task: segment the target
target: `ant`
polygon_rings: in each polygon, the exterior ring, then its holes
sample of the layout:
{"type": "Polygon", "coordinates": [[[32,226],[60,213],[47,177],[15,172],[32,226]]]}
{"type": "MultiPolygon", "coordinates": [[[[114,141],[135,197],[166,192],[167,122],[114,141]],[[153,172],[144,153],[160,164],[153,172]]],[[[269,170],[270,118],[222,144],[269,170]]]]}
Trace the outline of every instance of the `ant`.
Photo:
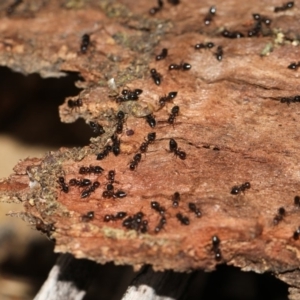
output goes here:
{"type": "Polygon", "coordinates": [[[201,49],[210,49],[214,47],[214,43],[210,42],[206,42],[208,43],[203,44],[205,43],[199,43],[194,46],[194,49],[198,50],[201,49]]]}
{"type": "Polygon", "coordinates": [[[142,143],[140,147],[140,151],[143,153],[145,153],[147,151],[149,144],[151,144],[155,141],[156,137],[156,133],[154,132],[148,134],[147,139],[144,140],[146,141],[142,143]]]}
{"type": "Polygon", "coordinates": [[[278,225],[279,222],[283,220],[284,216],[286,215],[286,211],[285,211],[284,207],[280,207],[278,210],[277,216],[276,214],[273,220],[273,223],[274,225],[278,225]]]}
{"type": "Polygon", "coordinates": [[[262,22],[267,26],[269,26],[271,23],[271,19],[267,17],[264,17],[259,14],[255,13],[256,14],[252,14],[253,18],[256,22],[254,28],[248,31],[248,37],[258,36],[261,31],[262,23],[262,22]]]}
{"type": "Polygon", "coordinates": [[[157,226],[156,226],[154,231],[156,232],[154,233],[157,233],[161,231],[165,225],[166,223],[166,218],[164,215],[160,220],[157,226]]]}
{"type": "Polygon", "coordinates": [[[171,114],[169,115],[168,122],[170,125],[173,125],[177,116],[178,116],[179,112],[179,106],[174,106],[171,111],[171,114]]]}
{"type": "Polygon", "coordinates": [[[165,208],[161,206],[160,205],[157,201],[152,201],[151,204],[151,208],[158,212],[159,214],[164,215],[165,213],[165,208]]]}
{"type": "Polygon", "coordinates": [[[23,1],[21,0],[15,0],[15,2],[8,6],[8,8],[6,10],[7,15],[11,15],[15,10],[17,6],[21,4],[23,1]]]}
{"type": "Polygon", "coordinates": [[[131,89],[123,89],[121,93],[123,95],[118,95],[113,98],[115,98],[117,103],[118,103],[126,101],[135,101],[139,99],[139,95],[142,94],[143,90],[139,89],[129,90],[131,89]]]}
{"type": "Polygon", "coordinates": [[[293,8],[294,4],[294,1],[289,1],[291,2],[288,2],[284,4],[280,7],[276,7],[274,8],[274,12],[278,12],[287,10],[293,8]]]}
{"type": "Polygon", "coordinates": [[[124,191],[120,190],[119,190],[113,194],[113,197],[116,198],[123,198],[127,196],[127,195],[124,191]]]}
{"type": "Polygon", "coordinates": [[[216,8],[215,6],[211,6],[207,15],[205,16],[204,20],[204,24],[208,26],[212,21],[212,20],[216,13],[216,8]]]}
{"type": "Polygon", "coordinates": [[[110,145],[106,145],[104,148],[104,150],[102,152],[98,153],[96,159],[99,160],[103,160],[103,159],[110,154],[108,153],[112,151],[112,146],[110,145]]]}
{"type": "Polygon", "coordinates": [[[111,138],[113,142],[112,147],[112,151],[116,157],[117,156],[120,154],[120,141],[121,143],[120,139],[118,139],[116,135],[113,135],[111,138]]]}
{"type": "Polygon", "coordinates": [[[119,111],[117,115],[117,123],[116,132],[117,134],[121,134],[123,130],[123,125],[125,121],[125,115],[123,111],[119,111]]]}
{"type": "Polygon", "coordinates": [[[89,167],[80,167],[79,172],[79,174],[83,175],[95,173],[93,174],[100,174],[105,170],[102,167],[98,166],[94,166],[90,165],[89,167]]]}
{"type": "Polygon", "coordinates": [[[146,227],[149,221],[143,220],[144,214],[143,212],[139,212],[132,216],[131,216],[127,218],[123,221],[122,225],[128,229],[132,229],[138,231],[140,231],[140,229],[143,229],[144,232],[146,228],[142,228],[145,227],[146,227]]]}
{"type": "Polygon", "coordinates": [[[294,199],[294,204],[299,207],[300,207],[300,196],[295,196],[294,199]]]}
{"type": "Polygon", "coordinates": [[[160,108],[164,107],[166,103],[171,101],[177,96],[177,92],[175,91],[171,92],[169,92],[167,96],[164,96],[159,99],[159,104],[160,108]]]}
{"type": "Polygon", "coordinates": [[[296,63],[297,62],[293,62],[287,67],[288,69],[297,70],[300,65],[300,62],[296,63]]]}
{"type": "Polygon", "coordinates": [[[180,2],[180,0],[168,0],[168,4],[169,3],[173,5],[178,5],[180,2]]]}
{"type": "Polygon", "coordinates": [[[161,83],[162,79],[162,75],[156,71],[156,68],[155,70],[154,68],[150,70],[151,76],[155,84],[159,86],[161,83]]]}
{"type": "Polygon", "coordinates": [[[241,185],[239,186],[233,186],[231,190],[231,194],[236,195],[240,193],[241,192],[243,192],[244,193],[246,189],[250,189],[251,185],[250,182],[246,182],[241,185]]]}
{"type": "Polygon", "coordinates": [[[74,186],[83,187],[91,185],[92,181],[91,183],[91,180],[87,179],[82,179],[78,180],[74,178],[72,179],[70,179],[69,184],[70,186],[74,186]]]}
{"type": "Polygon", "coordinates": [[[131,171],[132,169],[132,171],[136,169],[138,165],[141,160],[141,155],[142,154],[138,153],[132,158],[134,159],[130,162],[130,166],[129,167],[131,171]]]}
{"type": "Polygon", "coordinates": [[[216,53],[215,54],[216,57],[218,61],[221,61],[223,57],[223,47],[222,46],[218,46],[217,49],[216,53]]]}
{"type": "Polygon", "coordinates": [[[80,107],[84,104],[83,103],[81,99],[76,99],[78,100],[68,100],[68,107],[72,109],[79,107],[80,107]]]}
{"type": "Polygon", "coordinates": [[[125,216],[126,218],[127,213],[125,212],[118,212],[115,216],[111,214],[112,215],[105,215],[104,218],[104,222],[106,222],[118,220],[123,219],[125,216]]]}
{"type": "Polygon", "coordinates": [[[149,14],[152,15],[154,15],[158,12],[163,8],[163,2],[162,0],[158,0],[158,7],[154,7],[149,10],[149,14]]]}
{"type": "Polygon", "coordinates": [[[116,173],[115,170],[110,170],[108,173],[108,174],[107,178],[109,183],[112,184],[115,182],[115,177],[116,173]]]}
{"type": "Polygon", "coordinates": [[[82,36],[80,49],[82,54],[85,54],[87,51],[88,47],[90,43],[90,38],[89,34],[85,34],[82,36]]]}
{"type": "Polygon", "coordinates": [[[173,205],[172,203],[173,207],[178,207],[180,199],[180,194],[177,192],[175,192],[172,197],[173,205]]]}
{"type": "Polygon", "coordinates": [[[45,224],[42,219],[41,219],[37,217],[36,216],[36,221],[35,225],[37,230],[42,232],[46,234],[49,239],[51,235],[52,230],[53,231],[55,231],[55,228],[56,229],[53,223],[49,224],[45,224]]]}
{"type": "Polygon", "coordinates": [[[152,129],[153,128],[156,126],[156,121],[153,115],[154,114],[150,114],[146,116],[145,117],[146,121],[152,129]]]}
{"type": "Polygon", "coordinates": [[[94,219],[94,211],[90,211],[85,214],[81,216],[81,220],[84,222],[88,222],[94,219]]]}
{"type": "Polygon", "coordinates": [[[59,177],[57,182],[58,182],[61,188],[61,191],[65,192],[63,193],[67,193],[69,192],[69,188],[67,184],[66,185],[64,177],[59,177]]]}
{"type": "Polygon", "coordinates": [[[92,130],[95,134],[97,134],[101,135],[105,133],[105,131],[102,125],[99,124],[91,121],[90,120],[89,124],[92,130]]]}
{"type": "Polygon", "coordinates": [[[193,212],[194,212],[197,218],[198,218],[202,217],[202,213],[201,213],[200,209],[197,208],[195,204],[190,202],[188,205],[189,209],[193,212]]]}
{"type": "Polygon", "coordinates": [[[293,233],[293,238],[294,240],[298,240],[300,235],[300,227],[296,228],[298,229],[293,233]]]}
{"type": "Polygon", "coordinates": [[[299,96],[290,97],[286,97],[280,98],[280,102],[283,103],[287,103],[288,106],[291,102],[292,103],[300,102],[300,96],[298,95],[299,96]]]}
{"type": "Polygon", "coordinates": [[[164,48],[163,48],[160,54],[156,56],[156,60],[158,61],[166,58],[168,54],[168,49],[164,48]]]}
{"type": "Polygon", "coordinates": [[[180,63],[179,65],[177,64],[173,64],[169,65],[169,70],[182,70],[184,71],[189,70],[191,69],[191,65],[188,63],[180,63]]]}
{"type": "Polygon", "coordinates": [[[185,216],[184,217],[181,213],[177,213],[176,216],[178,220],[179,220],[182,225],[189,225],[190,223],[189,218],[185,216]]]}
{"type": "Polygon", "coordinates": [[[174,152],[174,155],[179,157],[181,160],[185,160],[186,158],[186,153],[179,148],[178,147],[177,143],[174,139],[170,139],[169,144],[169,150],[170,152],[174,152]]]}
{"type": "Polygon", "coordinates": [[[81,196],[81,198],[85,198],[89,197],[91,193],[95,191],[100,185],[101,184],[97,181],[95,181],[92,185],[92,186],[82,191],[81,196]]]}
{"type": "Polygon", "coordinates": [[[220,243],[220,238],[219,240],[218,236],[214,235],[212,238],[212,251],[213,251],[215,255],[215,259],[218,261],[222,259],[222,256],[221,251],[219,247],[220,243]]]}
{"type": "Polygon", "coordinates": [[[230,32],[229,30],[225,29],[224,29],[221,34],[222,34],[223,37],[228,38],[234,39],[235,38],[240,38],[244,37],[244,34],[238,31],[234,31],[230,32]]]}

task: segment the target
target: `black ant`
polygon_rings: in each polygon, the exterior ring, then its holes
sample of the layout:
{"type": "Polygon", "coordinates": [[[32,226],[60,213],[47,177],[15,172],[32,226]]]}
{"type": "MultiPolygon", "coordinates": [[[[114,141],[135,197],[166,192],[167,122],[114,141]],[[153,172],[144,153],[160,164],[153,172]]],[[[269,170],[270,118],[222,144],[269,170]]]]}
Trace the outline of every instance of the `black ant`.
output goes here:
{"type": "Polygon", "coordinates": [[[218,261],[222,259],[222,256],[221,251],[219,247],[220,243],[220,238],[219,240],[218,236],[214,235],[212,238],[212,251],[213,251],[215,255],[215,259],[218,261]]]}
{"type": "Polygon", "coordinates": [[[168,49],[164,48],[163,48],[160,54],[156,56],[156,60],[158,61],[159,60],[165,59],[167,57],[168,53],[168,49]]]}
{"type": "Polygon", "coordinates": [[[94,219],[94,211],[90,211],[88,212],[84,215],[81,216],[81,220],[84,222],[88,222],[94,219]]]}
{"type": "Polygon", "coordinates": [[[115,178],[116,174],[115,170],[110,170],[108,173],[107,178],[110,184],[113,184],[115,182],[115,178]]]}
{"type": "Polygon", "coordinates": [[[15,2],[13,4],[9,5],[7,9],[6,10],[7,15],[11,15],[15,10],[17,6],[21,4],[23,1],[21,0],[15,0],[15,2]]]}
{"type": "Polygon", "coordinates": [[[202,214],[199,208],[197,208],[195,204],[190,202],[188,205],[189,209],[193,212],[195,213],[196,217],[200,218],[201,216],[202,218],[202,214]]]}
{"type": "Polygon", "coordinates": [[[81,99],[76,99],[78,100],[68,100],[68,107],[72,109],[79,107],[80,107],[84,104],[83,103],[81,99]]]}
{"type": "Polygon", "coordinates": [[[46,234],[49,239],[51,235],[51,232],[55,231],[56,228],[55,227],[53,223],[49,224],[45,224],[42,219],[36,217],[35,221],[36,219],[35,225],[37,230],[42,232],[46,234]]]}
{"type": "Polygon", "coordinates": [[[132,171],[136,169],[138,165],[141,160],[141,155],[142,154],[138,153],[132,158],[134,159],[130,162],[130,166],[129,167],[131,171],[132,169],[132,171]]]}
{"type": "Polygon", "coordinates": [[[95,122],[90,121],[89,124],[92,130],[95,134],[97,134],[101,135],[105,133],[105,131],[102,125],[99,124],[95,122]]]}
{"type": "Polygon", "coordinates": [[[293,238],[294,240],[298,240],[300,235],[300,227],[296,228],[298,229],[293,233],[293,238]]]}
{"type": "Polygon", "coordinates": [[[205,43],[201,43],[195,44],[194,49],[198,50],[201,49],[210,49],[214,47],[214,43],[210,42],[206,42],[208,43],[203,44],[205,43]]]}
{"type": "Polygon", "coordinates": [[[168,4],[169,3],[173,5],[178,5],[180,2],[180,0],[168,0],[168,4]]]}
{"type": "Polygon", "coordinates": [[[127,213],[125,212],[118,212],[115,216],[111,214],[112,215],[105,215],[104,217],[104,221],[107,222],[111,221],[120,220],[124,218],[125,216],[126,218],[127,213]]]}
{"type": "Polygon", "coordinates": [[[191,69],[191,65],[188,63],[182,63],[178,64],[173,64],[169,65],[169,70],[182,70],[184,71],[189,70],[191,69]]]}
{"type": "Polygon", "coordinates": [[[158,12],[163,8],[163,2],[162,0],[158,0],[158,7],[154,7],[149,10],[149,14],[152,15],[154,15],[158,12]]]}
{"type": "Polygon", "coordinates": [[[297,70],[300,65],[300,62],[296,63],[297,62],[292,62],[287,68],[294,70],[297,70]]]}
{"type": "Polygon", "coordinates": [[[216,8],[215,6],[211,6],[208,13],[205,17],[204,20],[204,24],[206,25],[210,25],[211,22],[216,13],[216,8]]]}
{"type": "Polygon", "coordinates": [[[142,143],[140,147],[140,151],[143,153],[145,153],[147,151],[149,144],[151,144],[155,141],[156,137],[156,133],[154,132],[148,134],[147,139],[144,140],[146,141],[142,143]]]}
{"type": "Polygon", "coordinates": [[[61,191],[65,192],[63,193],[67,193],[69,192],[69,188],[67,184],[66,185],[64,177],[59,177],[57,182],[58,182],[61,188],[61,191]]]}
{"type": "Polygon", "coordinates": [[[218,46],[217,49],[216,53],[215,54],[216,57],[218,61],[221,61],[223,58],[223,50],[222,46],[218,46]]]}
{"type": "Polygon", "coordinates": [[[160,85],[162,80],[162,75],[156,71],[157,70],[153,68],[153,69],[150,70],[151,76],[153,80],[156,85],[160,85]]]}
{"type": "Polygon", "coordinates": [[[150,114],[146,116],[145,117],[146,121],[152,129],[153,128],[156,126],[156,121],[153,115],[154,114],[150,114]]]}
{"type": "Polygon", "coordinates": [[[110,154],[108,153],[112,151],[112,146],[110,145],[106,145],[104,148],[104,150],[102,152],[98,153],[96,159],[99,160],[103,160],[103,159],[110,154]]]}
{"type": "Polygon", "coordinates": [[[246,189],[250,189],[251,185],[250,182],[246,182],[241,185],[239,186],[233,186],[231,190],[231,194],[236,195],[240,193],[241,192],[245,192],[246,189]]]}
{"type": "Polygon", "coordinates": [[[166,217],[165,216],[161,217],[161,218],[157,226],[156,226],[154,231],[156,232],[154,233],[157,233],[161,231],[165,225],[166,223],[166,217]]]}
{"type": "Polygon", "coordinates": [[[158,212],[159,214],[164,215],[165,213],[165,208],[161,206],[160,205],[157,201],[152,201],[151,204],[151,208],[158,212]]]}
{"type": "Polygon", "coordinates": [[[178,207],[180,199],[180,194],[177,192],[175,192],[172,197],[173,207],[178,207]]]}
{"type": "Polygon", "coordinates": [[[271,19],[267,17],[261,16],[260,14],[254,13],[256,14],[252,14],[253,18],[256,22],[253,28],[254,29],[249,30],[248,33],[248,37],[258,36],[260,34],[262,26],[262,22],[263,23],[267,26],[269,26],[271,23],[271,19]]]}
{"type": "Polygon", "coordinates": [[[294,1],[289,1],[291,2],[288,2],[279,7],[275,7],[274,10],[274,12],[278,12],[287,10],[293,8],[294,4],[294,1]]]}
{"type": "Polygon", "coordinates": [[[87,179],[82,179],[78,180],[74,178],[69,180],[69,185],[72,186],[84,187],[88,186],[92,184],[91,180],[87,179]]]}
{"type": "Polygon", "coordinates": [[[286,212],[284,208],[285,207],[280,207],[278,210],[277,216],[276,214],[273,220],[273,224],[275,225],[278,225],[279,222],[282,221],[286,214],[286,212]]]}
{"type": "Polygon", "coordinates": [[[82,37],[82,39],[80,49],[82,54],[85,54],[87,51],[88,47],[90,43],[90,38],[89,34],[84,34],[82,37]]]}
{"type": "Polygon", "coordinates": [[[90,174],[100,174],[105,170],[102,167],[98,166],[94,166],[90,165],[89,167],[80,167],[79,172],[79,174],[83,175],[90,174]]]}
{"type": "Polygon", "coordinates": [[[95,181],[92,185],[92,186],[82,191],[81,196],[81,198],[85,198],[89,197],[91,193],[95,191],[100,185],[101,184],[97,181],[95,181]]]}
{"type": "Polygon", "coordinates": [[[226,29],[224,29],[221,34],[222,34],[223,37],[234,39],[236,38],[240,38],[244,37],[244,34],[238,31],[230,31],[226,29]]]}
{"type": "Polygon", "coordinates": [[[175,91],[171,92],[169,92],[167,96],[160,97],[159,102],[159,104],[160,108],[164,107],[166,103],[171,101],[177,96],[177,92],[175,91]]]}
{"type": "Polygon", "coordinates": [[[174,106],[171,111],[171,115],[170,113],[168,120],[168,123],[172,125],[174,124],[175,120],[179,113],[179,106],[174,106]]]}
{"type": "Polygon", "coordinates": [[[120,190],[119,190],[113,194],[113,197],[116,198],[123,198],[127,196],[127,195],[124,191],[120,190]]]}
{"type": "Polygon", "coordinates": [[[128,217],[123,221],[122,225],[128,229],[132,229],[138,231],[140,231],[142,228],[144,232],[147,229],[143,227],[146,227],[148,223],[149,222],[144,222],[147,220],[143,220],[144,214],[143,212],[139,212],[132,216],[128,217]]]}
{"type": "Polygon", "coordinates": [[[172,152],[182,160],[185,160],[186,158],[186,153],[179,148],[178,147],[177,143],[174,139],[170,139],[169,144],[169,151],[172,152]]]}
{"type": "Polygon", "coordinates": [[[189,225],[190,223],[189,218],[185,216],[184,216],[180,213],[178,213],[177,212],[176,217],[180,222],[182,225],[189,225]]]}
{"type": "Polygon", "coordinates": [[[117,115],[117,123],[116,132],[117,134],[121,134],[123,130],[123,125],[125,121],[125,115],[123,111],[119,111],[117,115]]]}
{"type": "Polygon", "coordinates": [[[280,102],[283,103],[287,103],[288,106],[291,103],[295,103],[300,102],[300,97],[298,94],[297,96],[291,97],[284,97],[280,98],[280,102]]]}
{"type": "Polygon", "coordinates": [[[129,90],[131,89],[123,89],[121,93],[122,94],[115,97],[117,103],[123,102],[126,101],[135,101],[139,99],[139,95],[142,94],[143,90],[139,89],[129,90]]]}
{"type": "Polygon", "coordinates": [[[294,199],[294,204],[299,207],[300,207],[300,196],[295,196],[294,199]]]}
{"type": "Polygon", "coordinates": [[[121,142],[119,138],[115,135],[114,134],[111,138],[113,142],[112,147],[112,151],[116,157],[117,156],[120,154],[120,142],[121,142]]]}

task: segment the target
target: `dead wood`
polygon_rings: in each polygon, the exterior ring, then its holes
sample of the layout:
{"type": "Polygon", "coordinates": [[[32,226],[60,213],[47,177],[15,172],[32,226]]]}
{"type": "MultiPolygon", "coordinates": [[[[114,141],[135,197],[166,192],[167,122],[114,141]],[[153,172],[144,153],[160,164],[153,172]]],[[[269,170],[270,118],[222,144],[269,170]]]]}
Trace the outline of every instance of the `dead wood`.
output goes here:
{"type": "Polygon", "coordinates": [[[66,71],[80,72],[85,81],[77,84],[84,88],[77,98],[67,99],[59,109],[62,122],[72,122],[79,118],[102,124],[106,132],[81,149],[62,149],[45,155],[42,160],[28,159],[18,164],[13,175],[0,184],[2,199],[21,201],[25,209],[20,215],[49,235],[56,243],[55,251],[72,253],[76,258],[86,258],[102,263],[113,261],[117,264],[130,264],[136,267],[150,263],[157,270],[186,271],[199,268],[212,271],[218,262],[237,266],[246,271],[270,272],[287,282],[298,272],[300,242],[292,237],[299,224],[299,207],[294,205],[294,197],[299,193],[299,103],[281,103],[281,97],[293,97],[300,94],[299,71],[288,69],[288,65],[299,58],[299,11],[297,7],[282,13],[274,13],[275,1],[253,1],[242,4],[236,1],[216,1],[217,13],[210,25],[206,26],[203,21],[210,6],[209,2],[188,1],[176,6],[166,3],[163,9],[153,17],[148,14],[149,4],[145,3],[137,6],[135,1],[94,2],[46,1],[38,8],[33,5],[34,1],[23,1],[10,16],[3,16],[0,32],[0,64],[25,73],[37,72],[44,76],[63,76],[66,71]],[[99,180],[101,186],[87,198],[81,199],[81,189],[72,186],[67,194],[60,190],[57,177],[63,176],[67,184],[71,178],[82,178],[77,172],[81,166],[99,165],[106,171],[100,176],[94,174],[86,176],[94,181],[99,180]],[[130,216],[142,210],[148,222],[148,233],[143,233],[121,227],[122,221],[104,222],[104,215],[125,211],[130,216]],[[121,138],[121,153],[116,157],[111,152],[105,160],[97,161],[96,157],[111,140],[117,121],[116,116],[119,109],[126,113],[126,120],[121,138]],[[259,36],[252,38],[226,39],[220,33],[225,29],[247,33],[255,24],[251,13],[259,13],[272,19],[271,27],[264,26],[259,36]],[[108,199],[102,197],[109,170],[116,170],[116,188],[126,192],[127,197],[122,199],[108,199]],[[129,169],[130,162],[149,132],[156,132],[156,141],[149,146],[135,171],[129,169]],[[117,102],[111,97],[126,87],[144,89],[138,101],[117,102]],[[150,201],[158,201],[166,210],[166,224],[159,233],[154,233],[161,216],[150,207],[150,201]],[[168,152],[170,138],[175,139],[182,150],[186,152],[186,159],[182,160],[168,152]],[[214,234],[220,238],[221,260],[216,262],[211,239],[214,234]],[[177,97],[160,110],[158,104],[159,98],[177,90],[177,97]],[[236,195],[231,194],[231,187],[250,181],[252,188],[236,195]],[[90,34],[91,43],[86,53],[80,53],[81,36],[86,33],[90,34]],[[181,107],[174,126],[166,123],[173,105],[181,107]],[[187,71],[167,69],[171,63],[188,62],[192,67],[187,71]],[[155,68],[162,76],[162,85],[155,85],[150,75],[150,68],[155,68]],[[150,113],[154,113],[157,123],[156,128],[150,128],[144,117],[150,113]],[[195,203],[203,214],[199,219],[188,208],[189,201],[195,203]],[[216,45],[211,49],[195,50],[194,44],[212,42],[216,45]],[[183,225],[175,218],[178,212],[189,217],[190,226],[183,225]],[[173,208],[171,198],[175,191],[181,194],[179,208],[173,208]],[[287,212],[278,225],[273,225],[280,206],[287,212]],[[155,57],[163,48],[167,48],[169,53],[166,59],[156,62],[155,57]],[[82,222],[82,215],[94,210],[94,219],[89,222],[82,222]],[[217,61],[216,55],[216,46],[223,46],[223,60],[217,61]],[[82,100],[82,106],[74,108],[68,107],[68,101],[82,100]],[[125,134],[128,129],[134,130],[134,136],[125,134]]]}

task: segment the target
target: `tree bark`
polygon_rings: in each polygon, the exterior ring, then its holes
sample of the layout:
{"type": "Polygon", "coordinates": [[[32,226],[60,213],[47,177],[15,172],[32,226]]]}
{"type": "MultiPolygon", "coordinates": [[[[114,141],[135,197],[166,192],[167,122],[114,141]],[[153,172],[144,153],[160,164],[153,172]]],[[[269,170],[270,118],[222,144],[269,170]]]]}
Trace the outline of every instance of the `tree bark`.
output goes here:
{"type": "Polygon", "coordinates": [[[0,48],[0,64],[25,73],[37,72],[45,77],[62,76],[68,71],[79,72],[85,80],[76,84],[83,89],[79,96],[67,99],[59,109],[62,122],[73,122],[79,118],[103,125],[105,133],[96,138],[87,147],[70,149],[65,148],[46,154],[43,159],[28,159],[19,163],[11,177],[1,182],[0,191],[3,200],[18,201],[24,205],[24,211],[17,214],[56,241],[55,251],[72,253],[75,257],[89,259],[101,263],[113,261],[117,264],[130,264],[137,268],[150,263],[155,270],[189,271],[200,268],[211,271],[219,262],[237,266],[246,271],[271,272],[286,282],[298,272],[300,243],[297,235],[299,207],[293,200],[300,190],[298,164],[300,159],[298,122],[299,118],[299,70],[287,67],[299,58],[299,12],[297,8],[274,13],[275,2],[254,1],[242,3],[235,1],[216,1],[217,12],[208,26],[204,24],[210,7],[209,1],[189,1],[174,5],[168,2],[155,16],[149,15],[150,4],[146,2],[137,6],[135,1],[92,1],[88,3],[49,1],[38,7],[25,0],[2,20],[0,48]],[[120,211],[132,217],[141,211],[148,222],[147,231],[135,224],[136,230],[127,230],[118,219],[105,223],[106,214],[115,216],[120,211]],[[70,180],[84,178],[100,182],[100,187],[82,199],[82,188],[70,186],[67,194],[63,191],[70,180]],[[147,150],[133,172],[129,167],[150,132],[156,132],[156,139],[153,143],[147,142],[147,150]],[[261,30],[253,39],[246,36],[257,24],[251,13],[261,13],[261,21],[270,18],[272,25],[261,24],[261,30]],[[105,150],[105,146],[115,144],[120,138],[120,154],[116,156],[111,152],[104,160],[96,160],[97,155],[105,150]],[[105,198],[103,194],[107,188],[109,170],[115,170],[115,197],[105,198]],[[144,90],[137,101],[124,101],[124,88],[144,90]],[[79,169],[91,166],[101,166],[105,171],[101,174],[79,175],[79,169]],[[118,111],[123,111],[126,117],[121,134],[114,135],[119,123],[118,111]],[[232,39],[224,38],[224,28],[235,34],[238,30],[247,37],[232,39]],[[162,215],[151,207],[153,200],[165,209],[166,224],[162,223],[162,215]],[[173,106],[179,106],[179,113],[173,125],[168,122],[173,106]],[[154,67],[161,76],[161,85],[156,85],[150,72],[154,67]],[[90,43],[86,51],[82,51],[82,35],[90,34],[90,43]],[[195,44],[212,42],[215,47],[198,50],[195,44]],[[155,58],[164,48],[168,49],[168,56],[160,61],[155,58]],[[145,118],[152,114],[156,120],[156,126],[151,128],[145,118]],[[181,195],[178,207],[174,206],[172,197],[176,191],[181,195]],[[189,203],[194,203],[201,213],[201,219],[191,210],[189,203]],[[176,151],[168,150],[171,138],[178,143],[176,151]],[[118,189],[128,194],[124,199],[116,197],[118,189]],[[170,70],[171,63],[181,66],[181,70],[170,70]],[[86,214],[94,211],[94,218],[88,221],[86,214]],[[189,70],[182,69],[185,62],[192,66],[189,70]],[[174,99],[168,99],[169,92],[176,92],[174,99]],[[220,244],[211,242],[216,235],[220,240],[220,244]],[[251,183],[251,188],[246,190],[246,182],[251,183]],[[123,101],[117,101],[116,95],[123,97],[123,101]],[[238,185],[237,194],[230,193],[238,185]]]}

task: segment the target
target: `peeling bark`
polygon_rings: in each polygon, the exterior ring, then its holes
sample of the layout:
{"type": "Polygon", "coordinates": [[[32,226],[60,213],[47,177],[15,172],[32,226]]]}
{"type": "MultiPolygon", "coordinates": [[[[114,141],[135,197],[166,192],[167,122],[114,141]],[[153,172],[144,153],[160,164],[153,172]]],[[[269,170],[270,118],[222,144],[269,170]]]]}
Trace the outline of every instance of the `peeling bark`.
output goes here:
{"type": "Polygon", "coordinates": [[[299,11],[297,7],[283,13],[274,13],[275,1],[253,1],[241,4],[234,1],[216,2],[217,13],[210,25],[205,27],[203,20],[210,6],[209,2],[188,1],[177,6],[166,3],[163,9],[153,17],[149,16],[147,2],[138,6],[134,1],[91,1],[79,7],[66,8],[71,2],[45,1],[43,6],[35,10],[27,0],[8,17],[3,17],[0,33],[0,64],[25,73],[39,72],[44,77],[61,76],[67,71],[79,72],[85,80],[76,84],[84,89],[78,97],[66,99],[59,112],[62,122],[74,122],[78,117],[104,125],[105,133],[81,149],[62,149],[45,155],[43,159],[28,159],[17,164],[14,175],[0,183],[1,197],[10,201],[18,199],[24,206],[23,217],[32,216],[29,221],[36,226],[54,224],[55,231],[47,232],[56,242],[55,251],[72,253],[76,258],[86,258],[102,263],[113,261],[117,264],[133,264],[136,268],[150,263],[157,270],[187,271],[199,268],[212,271],[217,264],[211,240],[213,235],[219,236],[222,256],[220,262],[261,273],[271,271],[282,280],[291,284],[291,299],[298,299],[298,287],[291,278],[297,278],[299,262],[299,240],[293,240],[293,234],[299,225],[299,208],[292,203],[299,190],[299,135],[298,131],[299,103],[280,103],[281,97],[293,97],[300,94],[298,70],[291,70],[286,67],[299,58],[299,11]],[[142,210],[149,223],[147,234],[121,227],[122,221],[104,222],[104,215],[114,214],[123,210],[130,216],[142,210]],[[247,33],[255,24],[251,14],[259,13],[272,19],[271,27],[264,26],[262,33],[254,38],[227,39],[221,36],[222,29],[237,30],[247,33]],[[120,109],[127,115],[121,139],[121,153],[116,157],[111,152],[105,160],[97,161],[96,157],[110,141],[117,125],[117,113],[120,109]],[[58,180],[59,175],[66,181],[85,177],[102,184],[87,198],[81,199],[82,188],[70,187],[68,193],[62,192],[58,180]],[[127,197],[123,199],[107,199],[102,197],[109,170],[116,170],[115,189],[126,191],[127,197]],[[129,164],[149,132],[156,132],[156,141],[151,144],[134,171],[129,170],[129,164]],[[138,101],[116,102],[113,97],[126,87],[144,89],[138,101]],[[161,216],[150,207],[150,201],[158,201],[166,210],[166,224],[159,233],[154,233],[161,216]],[[82,176],[78,174],[79,167],[100,165],[105,171],[102,175],[93,174],[82,176]],[[170,138],[176,139],[179,148],[186,152],[186,159],[182,160],[168,151],[170,138]],[[85,54],[80,53],[81,36],[86,33],[90,34],[91,43],[85,54]],[[162,108],[159,107],[159,98],[177,90],[177,97],[162,108]],[[230,193],[232,187],[250,181],[251,188],[235,196],[230,193]],[[179,105],[180,111],[173,126],[167,123],[173,105],[179,105]],[[191,71],[169,70],[169,64],[191,63],[191,71]],[[155,85],[150,75],[152,67],[162,75],[162,85],[155,85]],[[203,214],[199,219],[188,208],[189,201],[195,203],[203,214]],[[273,221],[280,207],[284,207],[287,213],[276,226],[273,221]],[[216,45],[211,49],[195,50],[194,44],[212,42],[216,45]],[[150,128],[144,117],[150,113],[154,114],[157,124],[155,128],[150,128]],[[175,216],[179,212],[189,217],[190,226],[182,225],[175,216]],[[156,61],[155,57],[164,47],[170,52],[164,60],[156,61]],[[181,195],[178,209],[172,206],[172,195],[178,191],[181,195]],[[222,46],[224,53],[221,62],[216,59],[216,46],[222,46]],[[83,222],[82,216],[90,211],[94,212],[94,220],[83,222]],[[81,107],[70,108],[68,100],[83,102],[81,107]],[[125,134],[128,129],[134,130],[134,136],[125,134]]]}

